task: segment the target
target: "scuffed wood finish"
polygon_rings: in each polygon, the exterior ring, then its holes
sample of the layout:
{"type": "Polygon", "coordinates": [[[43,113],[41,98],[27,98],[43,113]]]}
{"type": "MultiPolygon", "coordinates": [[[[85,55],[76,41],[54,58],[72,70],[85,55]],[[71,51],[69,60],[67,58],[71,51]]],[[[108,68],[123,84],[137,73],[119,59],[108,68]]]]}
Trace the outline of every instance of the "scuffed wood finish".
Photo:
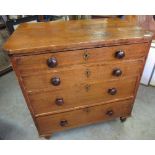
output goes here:
{"type": "Polygon", "coordinates": [[[127,22],[124,22],[120,20],[111,20],[105,19],[107,20],[82,20],[76,21],[58,22],[36,23],[26,24],[21,24],[9,39],[6,43],[4,47],[6,51],[10,54],[18,54],[39,53],[43,53],[48,50],[55,52],[63,50],[69,50],[85,48],[91,48],[97,46],[105,46],[122,44],[126,44],[146,42],[150,41],[152,33],[143,30],[139,27],[135,26],[131,26],[129,27],[127,22]]]}
{"type": "Polygon", "coordinates": [[[78,85],[82,85],[88,83],[98,81],[105,81],[108,79],[112,80],[119,79],[126,77],[131,77],[139,74],[142,64],[143,60],[136,60],[138,61],[133,61],[118,63],[114,63],[114,62],[107,65],[105,64],[94,64],[72,67],[69,69],[68,67],[61,70],[55,70],[48,73],[40,74],[31,75],[21,76],[26,90],[31,93],[32,92],[38,92],[44,90],[53,90],[53,91],[62,89],[63,90],[73,89],[78,87],[78,85]],[[113,71],[118,68],[122,71],[122,75],[118,76],[113,75],[113,71]],[[53,77],[60,79],[60,83],[57,87],[56,85],[52,84],[52,78],[55,78],[53,77]]]}
{"type": "Polygon", "coordinates": [[[21,74],[27,74],[39,72],[44,71],[48,71],[61,68],[64,67],[68,67],[72,65],[81,64],[94,63],[100,62],[100,63],[112,61],[119,62],[123,60],[132,60],[134,57],[134,59],[143,58],[146,54],[149,44],[147,43],[143,43],[145,44],[137,44],[125,45],[108,47],[98,48],[88,49],[82,50],[70,51],[55,53],[51,53],[39,55],[34,55],[18,57],[17,56],[16,60],[18,64],[19,69],[21,72],[21,74]],[[54,57],[52,58],[56,58],[57,62],[57,66],[53,68],[48,67],[47,62],[48,59],[54,57]],[[122,59],[117,59],[115,56],[116,51],[118,51],[119,50],[123,50],[125,53],[125,57],[122,59]],[[88,57],[86,60],[83,56],[88,55],[88,57]],[[133,51],[133,49],[136,49],[136,51],[133,51]]]}
{"type": "Polygon", "coordinates": [[[110,120],[121,116],[126,116],[126,117],[130,116],[132,105],[130,100],[126,100],[126,101],[115,102],[103,105],[101,104],[97,106],[85,108],[69,112],[58,114],[47,116],[39,117],[37,118],[38,126],[39,131],[40,135],[49,135],[53,132],[65,130],[67,129],[76,127],[89,124],[98,122],[106,120],[110,120]],[[61,124],[62,121],[64,121],[64,125],[61,124]],[[111,114],[109,113],[112,112],[111,114]],[[66,125],[65,123],[66,121],[66,125]]]}
{"type": "Polygon", "coordinates": [[[139,73],[138,71],[141,70],[141,66],[144,60],[144,58],[140,59],[125,61],[120,61],[104,62],[104,61],[96,63],[87,63],[73,66],[73,65],[65,67],[59,68],[55,68],[47,70],[43,69],[39,70],[40,69],[33,69],[39,65],[32,66],[27,69],[23,68],[18,65],[19,66],[18,69],[22,78],[29,78],[29,77],[46,75],[46,76],[50,75],[49,79],[50,78],[56,75],[60,75],[62,78],[66,79],[66,75],[69,80],[74,75],[75,78],[80,75],[80,77],[88,80],[95,79],[97,80],[101,78],[103,79],[116,78],[126,77],[135,75],[139,73]],[[112,73],[114,69],[120,69],[122,72],[121,76],[117,77],[112,74],[112,73]],[[131,70],[132,66],[134,68],[131,70]]]}
{"type": "Polygon", "coordinates": [[[63,89],[52,91],[42,92],[29,94],[29,98],[33,107],[36,116],[53,113],[63,112],[63,111],[68,109],[69,110],[78,107],[90,106],[91,105],[97,104],[100,102],[110,102],[118,100],[121,100],[125,98],[130,98],[134,96],[135,84],[136,86],[137,78],[135,77],[131,77],[133,78],[128,78],[119,80],[109,81],[94,83],[88,83],[82,84],[77,87],[75,87],[68,89],[63,89]],[[55,102],[56,98],[63,98],[64,102],[64,104],[60,106],[58,106],[55,102]],[[108,90],[114,87],[117,91],[118,92],[114,95],[108,94],[108,90]],[[87,89],[88,86],[88,91],[87,89]]]}
{"type": "Polygon", "coordinates": [[[6,52],[10,54],[11,61],[16,74],[24,96],[40,136],[48,137],[54,132],[65,130],[67,129],[84,125],[112,119],[119,117],[122,122],[129,116],[130,116],[144,66],[150,46],[152,37],[151,33],[147,32],[136,26],[126,25],[129,23],[116,20],[82,20],[80,21],[59,22],[57,23],[53,22],[44,23],[22,24],[13,34],[4,46],[6,52]]]}

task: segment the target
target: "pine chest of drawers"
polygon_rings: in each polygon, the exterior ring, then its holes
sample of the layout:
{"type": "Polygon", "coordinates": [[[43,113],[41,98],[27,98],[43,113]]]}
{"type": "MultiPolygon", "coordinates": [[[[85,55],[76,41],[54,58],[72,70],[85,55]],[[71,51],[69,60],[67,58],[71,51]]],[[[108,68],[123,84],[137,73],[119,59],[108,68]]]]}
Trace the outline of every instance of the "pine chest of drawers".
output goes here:
{"type": "Polygon", "coordinates": [[[48,137],[54,132],[60,131],[71,128],[112,119],[119,118],[123,121],[129,116],[130,116],[141,76],[145,62],[150,46],[152,35],[150,32],[145,31],[138,27],[129,25],[125,22],[114,20],[83,20],[79,21],[56,22],[23,24],[21,24],[9,39],[4,46],[5,51],[9,54],[14,70],[16,74],[24,96],[40,136],[48,137]]]}

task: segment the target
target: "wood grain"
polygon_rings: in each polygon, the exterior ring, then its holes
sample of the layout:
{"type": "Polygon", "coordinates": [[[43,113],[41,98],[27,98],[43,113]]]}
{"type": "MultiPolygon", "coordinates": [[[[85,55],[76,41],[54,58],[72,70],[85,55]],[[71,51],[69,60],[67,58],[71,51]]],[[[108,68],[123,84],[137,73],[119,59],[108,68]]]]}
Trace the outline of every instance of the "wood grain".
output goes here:
{"type": "Polygon", "coordinates": [[[126,101],[115,102],[103,105],[96,106],[82,109],[77,110],[69,112],[52,115],[40,117],[37,118],[38,126],[40,128],[38,128],[40,135],[47,135],[53,133],[51,132],[56,132],[64,130],[71,128],[78,127],[84,125],[98,122],[106,120],[110,120],[119,117],[126,116],[126,117],[130,115],[132,106],[132,104],[130,100],[126,100],[126,101]],[[65,120],[69,123],[65,126],[61,126],[59,122],[63,120],[65,120]],[[113,114],[111,116],[107,115],[108,110],[109,111],[112,110],[113,112],[113,114]]]}
{"type": "Polygon", "coordinates": [[[64,50],[69,50],[87,48],[92,48],[96,46],[107,46],[112,45],[137,43],[146,42],[150,42],[152,35],[152,33],[147,31],[142,30],[140,27],[134,26],[129,26],[127,22],[120,21],[116,20],[101,19],[99,20],[80,20],[76,21],[58,22],[34,23],[29,23],[21,24],[8,40],[4,46],[5,51],[6,51],[10,54],[18,54],[39,53],[44,53],[48,51],[52,51],[52,52],[64,50]]]}
{"type": "Polygon", "coordinates": [[[71,89],[73,87],[77,87],[83,83],[91,82],[104,81],[110,80],[119,79],[126,77],[131,77],[139,74],[143,60],[137,60],[133,61],[124,61],[116,63],[114,62],[108,64],[100,63],[94,64],[82,65],[67,67],[57,70],[52,70],[46,73],[46,71],[44,74],[40,74],[28,75],[21,76],[26,90],[29,92],[41,91],[47,89],[53,90],[58,90],[63,89],[63,90],[67,89],[71,89]],[[51,79],[54,77],[60,78],[61,83],[57,86],[55,86],[51,83],[51,79]],[[116,69],[117,68],[121,69],[123,75],[119,76],[114,76],[112,71],[116,69]]]}
{"type": "Polygon", "coordinates": [[[134,91],[137,80],[136,76],[131,78],[127,78],[119,80],[108,81],[95,83],[96,82],[90,83],[82,84],[76,87],[70,88],[51,91],[37,93],[33,94],[29,94],[29,98],[33,107],[35,114],[35,116],[44,115],[49,115],[47,114],[62,112],[68,110],[76,109],[80,107],[81,108],[85,106],[90,106],[94,104],[97,104],[101,102],[110,102],[120,100],[127,98],[130,98],[134,96],[134,91]],[[64,102],[64,104],[60,106],[58,106],[54,101],[58,98],[63,98],[64,102]],[[110,90],[112,88],[116,88],[118,92],[114,95],[110,95],[108,92],[109,88],[110,90]],[[87,91],[86,87],[88,86],[90,87],[87,91]]]}
{"type": "Polygon", "coordinates": [[[55,53],[51,53],[39,55],[33,55],[20,57],[16,57],[16,62],[17,60],[18,67],[22,75],[25,74],[31,74],[39,72],[48,71],[50,71],[64,67],[68,67],[72,65],[82,64],[102,62],[102,63],[111,61],[115,61],[116,63],[125,60],[129,60],[143,58],[146,54],[149,44],[148,43],[144,43],[142,44],[138,44],[126,45],[107,47],[90,49],[86,50],[69,51],[65,52],[55,53]],[[53,68],[48,67],[47,62],[48,59],[53,57],[56,58],[58,63],[57,67],[53,68]],[[122,59],[117,59],[115,56],[116,51],[118,51],[119,50],[123,50],[125,53],[125,57],[122,59]],[[86,54],[88,55],[88,59],[84,59],[84,55],[86,54]]]}
{"type": "Polygon", "coordinates": [[[129,26],[127,22],[121,22],[117,20],[83,20],[79,21],[62,22],[54,23],[56,22],[25,24],[21,25],[13,34],[9,39],[4,46],[5,51],[9,53],[13,67],[15,71],[24,96],[40,136],[49,136],[54,132],[61,131],[67,129],[84,125],[112,119],[119,117],[125,118],[130,116],[142,73],[151,43],[152,33],[143,30],[136,26],[129,26]],[[54,65],[49,66],[49,62],[47,65],[47,60],[53,57],[54,65]],[[115,54],[118,50],[121,51],[118,58],[116,58],[115,54]],[[57,83],[50,80],[55,79],[59,82],[60,79],[59,85],[53,86],[57,83]],[[117,76],[114,75],[114,70],[118,69],[117,76]],[[119,59],[121,56],[125,56],[123,58],[119,59]]]}

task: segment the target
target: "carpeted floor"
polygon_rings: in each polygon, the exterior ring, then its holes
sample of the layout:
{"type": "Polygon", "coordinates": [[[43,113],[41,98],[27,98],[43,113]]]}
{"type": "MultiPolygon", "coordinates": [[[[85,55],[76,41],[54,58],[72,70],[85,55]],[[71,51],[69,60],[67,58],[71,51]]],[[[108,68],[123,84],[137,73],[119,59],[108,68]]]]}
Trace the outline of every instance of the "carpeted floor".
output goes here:
{"type": "Polygon", "coordinates": [[[2,47],[4,42],[6,41],[8,37],[8,33],[7,33],[6,29],[0,29],[0,72],[5,69],[9,66],[10,66],[10,62],[7,54],[5,52],[4,54],[3,48],[4,47],[2,47]]]}
{"type": "MultiPolygon", "coordinates": [[[[121,123],[118,119],[111,121],[87,126],[69,130],[64,132],[56,133],[50,139],[67,139],[104,139],[102,140],[111,139],[115,140],[118,139],[155,139],[155,87],[147,87],[141,85],[138,91],[138,93],[133,110],[132,117],[128,118],[125,123],[121,123]]],[[[15,76],[14,72],[11,72],[1,77],[0,78],[0,137],[3,139],[45,139],[43,138],[39,138],[38,134],[27,107],[18,83],[15,76]]]]}

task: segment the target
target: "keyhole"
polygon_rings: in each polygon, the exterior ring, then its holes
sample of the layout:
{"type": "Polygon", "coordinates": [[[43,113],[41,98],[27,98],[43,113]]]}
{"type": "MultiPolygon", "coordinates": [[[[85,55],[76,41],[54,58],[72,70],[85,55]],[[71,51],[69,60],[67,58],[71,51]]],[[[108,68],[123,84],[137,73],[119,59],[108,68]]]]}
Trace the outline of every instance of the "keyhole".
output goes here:
{"type": "Polygon", "coordinates": [[[83,57],[84,57],[85,60],[89,60],[88,59],[90,55],[89,53],[84,53],[83,57]]]}
{"type": "Polygon", "coordinates": [[[85,73],[86,73],[87,78],[90,76],[91,72],[88,68],[85,73]]]}
{"type": "Polygon", "coordinates": [[[89,91],[91,86],[88,84],[85,86],[86,91],[88,92],[89,91]]]}

